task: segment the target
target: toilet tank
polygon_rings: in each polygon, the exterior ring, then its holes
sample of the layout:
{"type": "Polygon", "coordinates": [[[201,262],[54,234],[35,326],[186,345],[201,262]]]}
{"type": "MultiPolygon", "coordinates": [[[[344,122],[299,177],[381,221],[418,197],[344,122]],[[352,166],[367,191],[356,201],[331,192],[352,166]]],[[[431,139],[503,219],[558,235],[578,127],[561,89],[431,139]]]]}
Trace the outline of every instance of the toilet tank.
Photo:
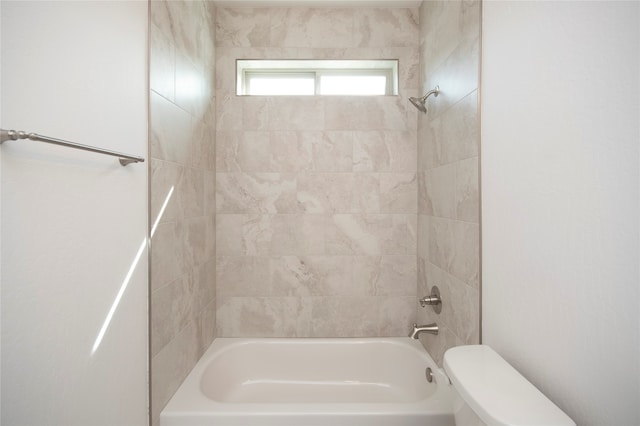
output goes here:
{"type": "Polygon", "coordinates": [[[488,425],[575,426],[574,422],[550,400],[491,348],[485,345],[471,345],[451,348],[444,354],[444,367],[459,397],[456,407],[456,425],[488,425]]]}

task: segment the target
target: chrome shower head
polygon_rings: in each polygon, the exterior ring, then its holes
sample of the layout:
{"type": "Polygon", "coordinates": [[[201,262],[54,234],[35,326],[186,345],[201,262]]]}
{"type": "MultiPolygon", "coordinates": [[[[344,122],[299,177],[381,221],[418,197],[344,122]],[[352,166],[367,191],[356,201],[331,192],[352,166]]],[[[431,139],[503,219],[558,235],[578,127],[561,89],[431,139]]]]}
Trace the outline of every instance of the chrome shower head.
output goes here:
{"type": "Polygon", "coordinates": [[[409,101],[419,110],[426,114],[427,110],[425,103],[426,98],[423,98],[409,97],[409,101]]]}
{"type": "Polygon", "coordinates": [[[439,86],[436,86],[435,89],[431,90],[424,95],[424,96],[420,98],[412,97],[409,98],[410,102],[419,110],[424,113],[426,113],[427,112],[426,103],[427,98],[433,94],[436,98],[437,97],[440,91],[439,86]]]}

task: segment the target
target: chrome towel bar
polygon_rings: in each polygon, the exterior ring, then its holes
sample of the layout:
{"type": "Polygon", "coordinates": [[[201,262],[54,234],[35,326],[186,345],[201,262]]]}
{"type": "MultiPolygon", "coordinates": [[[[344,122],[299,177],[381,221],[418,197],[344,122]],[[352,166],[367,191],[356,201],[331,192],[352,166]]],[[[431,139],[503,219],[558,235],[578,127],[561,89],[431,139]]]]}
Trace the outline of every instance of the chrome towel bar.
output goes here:
{"type": "Polygon", "coordinates": [[[38,141],[93,152],[118,157],[119,161],[122,166],[132,163],[144,162],[146,160],[141,157],[128,155],[118,152],[90,146],[54,138],[33,133],[28,133],[20,131],[0,129],[0,144],[10,140],[28,139],[34,141],[38,141]]]}

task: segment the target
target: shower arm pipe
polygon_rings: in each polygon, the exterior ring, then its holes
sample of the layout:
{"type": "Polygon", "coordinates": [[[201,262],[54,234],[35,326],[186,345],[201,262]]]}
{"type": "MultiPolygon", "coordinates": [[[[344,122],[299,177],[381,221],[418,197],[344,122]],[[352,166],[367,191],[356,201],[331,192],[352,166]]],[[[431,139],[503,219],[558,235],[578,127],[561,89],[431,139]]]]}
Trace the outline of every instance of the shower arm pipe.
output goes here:
{"type": "Polygon", "coordinates": [[[435,88],[427,92],[421,99],[422,102],[425,102],[428,98],[429,96],[434,95],[436,96],[437,98],[440,90],[439,86],[436,86],[435,88]]]}
{"type": "Polygon", "coordinates": [[[131,163],[145,162],[144,157],[134,156],[110,150],[90,146],[64,140],[37,134],[38,133],[28,133],[20,131],[0,129],[0,144],[10,140],[28,139],[29,140],[42,142],[93,152],[111,156],[118,157],[121,165],[125,166],[131,163]]]}
{"type": "Polygon", "coordinates": [[[437,97],[440,91],[439,85],[432,90],[428,91],[423,97],[419,98],[413,97],[409,97],[409,101],[420,111],[426,114],[427,112],[426,101],[429,96],[434,95],[437,97]]]}

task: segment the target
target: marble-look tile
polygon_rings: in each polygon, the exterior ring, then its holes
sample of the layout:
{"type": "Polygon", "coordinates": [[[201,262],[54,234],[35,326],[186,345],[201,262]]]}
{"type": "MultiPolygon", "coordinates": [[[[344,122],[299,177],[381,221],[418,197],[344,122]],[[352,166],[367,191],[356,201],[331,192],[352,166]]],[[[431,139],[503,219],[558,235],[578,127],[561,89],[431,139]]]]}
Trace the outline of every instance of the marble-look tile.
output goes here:
{"type": "Polygon", "coordinates": [[[324,130],[325,126],[325,98],[312,96],[308,97],[284,96],[277,96],[275,97],[268,97],[268,126],[270,130],[286,130],[284,131],[297,130],[305,131],[314,130],[324,130]]]}
{"type": "Polygon", "coordinates": [[[224,47],[220,45],[216,47],[215,58],[214,57],[215,65],[214,86],[217,93],[237,94],[236,79],[236,59],[244,56],[246,48],[224,47]]]}
{"type": "Polygon", "coordinates": [[[479,254],[480,250],[479,235],[479,225],[465,222],[452,222],[452,256],[450,273],[469,285],[475,288],[479,288],[479,254]]]}
{"type": "Polygon", "coordinates": [[[436,121],[439,120],[439,117],[428,119],[421,114],[417,121],[417,143],[418,147],[417,154],[417,163],[418,171],[424,171],[440,164],[439,159],[439,155],[436,150],[435,137],[435,133],[436,121]]]}
{"type": "Polygon", "coordinates": [[[353,151],[353,133],[348,131],[325,131],[321,132],[300,132],[299,135],[302,141],[302,146],[311,146],[311,170],[319,172],[351,172],[353,167],[352,161],[353,151]]]}
{"type": "Polygon", "coordinates": [[[170,15],[168,2],[165,0],[155,0],[149,2],[150,19],[152,24],[158,28],[161,32],[161,33],[167,37],[172,38],[171,19],[170,15]]]}
{"type": "Polygon", "coordinates": [[[325,229],[328,217],[324,215],[301,214],[299,217],[299,237],[297,250],[297,254],[304,255],[321,255],[326,254],[325,244],[326,245],[325,229]]]}
{"type": "Polygon", "coordinates": [[[379,298],[373,297],[312,297],[311,301],[312,309],[312,329],[311,336],[316,337],[372,337],[378,334],[378,327],[379,298]]]}
{"type": "Polygon", "coordinates": [[[217,93],[216,98],[216,130],[245,130],[243,123],[243,99],[232,94],[228,93],[217,93]]]}
{"type": "Polygon", "coordinates": [[[333,47],[337,48],[353,46],[354,32],[354,9],[342,9],[320,8],[316,9],[300,8],[291,8],[272,11],[272,27],[270,45],[288,47],[333,47]]]}
{"type": "Polygon", "coordinates": [[[150,73],[151,175],[151,219],[155,227],[151,242],[151,313],[152,403],[151,424],[157,424],[160,411],[215,336],[215,223],[215,130],[216,123],[213,72],[215,50],[213,36],[213,8],[207,2],[175,1],[151,1],[150,73]],[[163,218],[157,217],[166,200],[163,218]]]}
{"type": "Polygon", "coordinates": [[[173,101],[175,94],[175,49],[170,40],[155,24],[151,24],[150,31],[150,66],[150,88],[167,99],[173,101]]]}
{"type": "Polygon", "coordinates": [[[326,221],[324,216],[314,215],[301,215],[275,215],[270,218],[271,236],[269,243],[269,254],[274,256],[287,255],[324,254],[325,237],[322,231],[326,221]]]}
{"type": "Polygon", "coordinates": [[[299,256],[291,255],[289,256],[279,256],[269,258],[269,274],[265,276],[272,285],[272,296],[309,296],[322,287],[322,277],[317,275],[319,273],[311,268],[308,261],[299,256]]]}
{"type": "Polygon", "coordinates": [[[381,213],[381,207],[380,173],[353,173],[353,186],[351,211],[355,213],[381,213]]]}
{"type": "Polygon", "coordinates": [[[270,276],[272,288],[272,296],[332,296],[363,295],[364,291],[353,286],[350,279],[351,275],[352,265],[350,257],[344,256],[281,256],[270,258],[270,276]]]}
{"type": "Polygon", "coordinates": [[[413,93],[404,93],[405,90],[412,89],[419,91],[421,82],[420,75],[420,57],[418,47],[394,47],[388,48],[376,49],[378,57],[391,57],[398,58],[398,83],[400,91],[399,95],[404,96],[420,96],[423,94],[413,93]]]}
{"type": "Polygon", "coordinates": [[[296,179],[294,174],[266,173],[216,173],[216,205],[218,213],[296,213],[298,210],[296,202],[296,179]]]}
{"type": "Polygon", "coordinates": [[[194,308],[194,288],[193,277],[187,273],[170,284],[159,289],[151,294],[151,357],[157,355],[161,349],[165,347],[184,327],[192,316],[194,308]]]}
{"type": "Polygon", "coordinates": [[[419,14],[417,9],[401,8],[385,8],[375,9],[363,8],[361,9],[355,9],[354,15],[355,27],[354,37],[356,46],[417,46],[419,41],[419,14]]]}
{"type": "Polygon", "coordinates": [[[204,214],[208,216],[214,216],[216,211],[216,198],[215,194],[216,188],[216,175],[214,171],[208,170],[204,170],[204,189],[205,195],[204,210],[204,214]]]}
{"type": "Polygon", "coordinates": [[[151,253],[151,290],[155,291],[176,280],[181,276],[185,268],[185,255],[182,248],[183,228],[184,228],[180,222],[168,222],[159,224],[151,241],[150,251],[151,253]]]}
{"type": "Polygon", "coordinates": [[[417,267],[415,255],[401,255],[391,256],[388,255],[384,256],[353,256],[351,261],[353,262],[353,276],[352,280],[355,287],[368,289],[366,294],[373,296],[415,296],[416,292],[417,267]]]}
{"type": "Polygon", "coordinates": [[[241,96],[243,130],[269,130],[269,123],[270,111],[269,104],[269,97],[263,96],[241,96]]]}
{"type": "Polygon", "coordinates": [[[326,250],[328,254],[338,255],[355,254],[363,254],[373,256],[382,254],[381,243],[377,234],[376,223],[377,216],[369,216],[349,214],[333,215],[326,225],[325,235],[326,237],[326,250]]]}
{"type": "Polygon", "coordinates": [[[399,297],[395,296],[380,298],[379,304],[380,308],[379,315],[378,336],[386,336],[393,337],[409,335],[412,329],[412,324],[416,322],[415,294],[409,297],[403,296],[399,297]]]}
{"type": "Polygon", "coordinates": [[[186,270],[190,271],[206,262],[207,258],[207,239],[206,235],[207,223],[207,218],[203,216],[191,218],[185,220],[184,226],[183,241],[182,241],[184,257],[184,265],[186,270]]]}
{"type": "Polygon", "coordinates": [[[206,247],[205,258],[209,260],[213,259],[215,257],[216,249],[216,215],[212,213],[204,216],[205,224],[205,243],[206,247]]]}
{"type": "Polygon", "coordinates": [[[198,63],[207,69],[213,70],[215,66],[215,27],[217,16],[216,7],[214,3],[205,1],[201,5],[195,4],[193,8],[197,16],[198,24],[195,29],[196,33],[196,48],[198,63]]]}
{"type": "Polygon", "coordinates": [[[270,10],[265,8],[216,8],[216,18],[215,39],[216,45],[225,47],[232,46],[266,46],[271,45],[271,35],[272,27],[270,10]]]}
{"type": "Polygon", "coordinates": [[[439,322],[449,328],[453,334],[463,342],[473,342],[477,338],[479,327],[479,308],[480,304],[479,295],[477,289],[472,288],[434,265],[427,262],[427,270],[428,280],[431,284],[439,286],[441,297],[443,302],[441,314],[436,317],[439,322]]]}
{"type": "Polygon", "coordinates": [[[417,221],[418,219],[417,253],[418,257],[424,259],[429,259],[429,242],[430,238],[429,231],[429,216],[422,214],[418,214],[417,221]]]}
{"type": "Polygon", "coordinates": [[[269,132],[254,131],[218,131],[216,134],[215,146],[216,144],[216,170],[219,172],[268,172],[272,171],[270,164],[270,136],[269,132]]]}
{"type": "Polygon", "coordinates": [[[214,299],[203,309],[199,317],[200,321],[201,338],[201,346],[198,351],[200,355],[199,358],[208,348],[216,337],[216,301],[214,299]]]}
{"type": "Polygon", "coordinates": [[[417,202],[417,193],[418,189],[416,173],[380,173],[380,211],[383,213],[417,213],[418,209],[417,202]]]}
{"type": "Polygon", "coordinates": [[[213,125],[207,123],[202,120],[198,120],[194,125],[191,158],[191,167],[199,169],[210,170],[214,170],[215,168],[216,157],[215,128],[215,120],[213,125]]]}
{"type": "Polygon", "coordinates": [[[265,256],[222,256],[218,255],[216,258],[216,295],[218,298],[231,297],[261,297],[270,296],[272,292],[272,287],[269,279],[270,263],[270,258],[265,256]]]}
{"type": "Polygon", "coordinates": [[[189,218],[198,217],[204,215],[205,194],[204,189],[204,170],[190,167],[186,167],[184,170],[183,176],[177,188],[178,192],[178,196],[181,202],[182,214],[184,218],[189,218]]]}
{"type": "Polygon", "coordinates": [[[193,2],[182,0],[151,1],[151,21],[160,28],[164,34],[171,37],[172,43],[176,46],[177,50],[195,60],[200,59],[202,54],[213,54],[213,44],[211,40],[212,31],[207,25],[210,25],[209,16],[210,11],[203,2],[193,2]]]}
{"type": "Polygon", "coordinates": [[[474,157],[469,159],[460,161],[455,163],[456,168],[455,189],[455,203],[456,219],[470,222],[479,223],[479,215],[480,211],[479,200],[479,185],[478,158],[474,157]]]}
{"type": "Polygon", "coordinates": [[[438,285],[438,283],[434,283],[430,282],[427,274],[428,270],[428,266],[430,265],[429,261],[425,258],[417,256],[417,298],[416,300],[430,294],[430,290],[433,285],[438,285]]]}
{"type": "Polygon", "coordinates": [[[357,97],[349,96],[332,96],[326,98],[324,118],[326,130],[391,130],[404,131],[408,129],[406,104],[401,97],[395,96],[368,97],[364,96],[357,97]]]}
{"type": "Polygon", "coordinates": [[[194,268],[193,278],[195,291],[194,292],[194,312],[198,317],[216,297],[216,261],[214,256],[209,256],[207,260],[198,267],[194,268]]]}
{"type": "Polygon", "coordinates": [[[460,34],[461,26],[459,21],[461,13],[462,0],[454,0],[450,1],[437,1],[423,2],[420,8],[420,45],[423,61],[428,64],[434,64],[431,66],[436,66],[444,61],[453,51],[460,42],[460,34]]]}
{"type": "Polygon", "coordinates": [[[477,98],[477,89],[464,98],[440,116],[432,120],[424,126],[426,149],[425,157],[421,157],[421,168],[426,169],[473,157],[477,157],[479,152],[479,126],[477,98]]]}
{"type": "Polygon", "coordinates": [[[417,170],[417,138],[415,132],[393,131],[359,131],[354,133],[353,152],[353,170],[356,172],[413,172],[417,170]]]}
{"type": "MultiPolygon", "coordinates": [[[[199,33],[204,31],[202,27],[206,21],[202,19],[207,12],[205,8],[204,2],[195,2],[187,0],[172,0],[170,6],[173,15],[177,18],[174,22],[177,24],[174,27],[176,36],[175,41],[177,47],[179,51],[189,56],[192,60],[197,61],[200,57],[200,53],[206,46],[199,44],[203,39],[199,37],[199,33]]],[[[212,34],[208,29],[207,28],[206,33],[212,34]]]]}
{"type": "Polygon", "coordinates": [[[458,45],[453,52],[439,67],[427,71],[427,75],[423,77],[423,87],[431,88],[436,86],[440,86],[440,92],[437,98],[429,99],[429,113],[430,117],[437,117],[478,88],[479,76],[479,34],[474,40],[458,45]]]}
{"type": "Polygon", "coordinates": [[[218,213],[216,216],[216,239],[217,255],[253,256],[260,255],[268,255],[272,237],[273,231],[271,223],[271,217],[267,215],[223,214],[218,213]]]}
{"type": "Polygon", "coordinates": [[[150,161],[151,167],[151,178],[152,183],[150,191],[151,204],[150,202],[152,223],[161,223],[170,222],[183,217],[180,201],[178,195],[178,187],[180,187],[184,172],[184,166],[171,162],[159,160],[152,157],[150,161]],[[162,216],[159,215],[162,210],[162,216]]]}
{"type": "Polygon", "coordinates": [[[216,317],[217,335],[223,337],[245,336],[250,337],[288,337],[309,336],[312,325],[311,317],[312,313],[312,306],[307,299],[292,297],[270,297],[266,298],[246,297],[229,297],[227,298],[217,298],[217,313],[216,317]]]}
{"type": "Polygon", "coordinates": [[[441,63],[452,53],[456,46],[478,36],[480,29],[480,1],[474,0],[455,0],[451,1],[437,1],[423,2],[420,11],[421,32],[420,42],[425,62],[432,64],[436,66],[441,63]]]}
{"type": "Polygon", "coordinates": [[[176,54],[175,75],[175,103],[195,117],[202,117],[205,101],[210,97],[210,90],[208,90],[207,84],[203,70],[199,69],[188,57],[183,54],[176,54]]]}
{"type": "Polygon", "coordinates": [[[292,131],[275,131],[270,133],[270,163],[269,168],[271,171],[284,172],[298,172],[304,170],[309,170],[311,167],[313,155],[312,147],[309,139],[302,137],[300,132],[292,131]]]}
{"type": "Polygon", "coordinates": [[[336,214],[328,221],[326,229],[326,249],[328,254],[354,254],[374,256],[379,255],[397,255],[416,254],[416,235],[417,219],[415,215],[391,214],[336,214]]]}
{"type": "Polygon", "coordinates": [[[349,173],[300,173],[297,179],[297,199],[299,208],[304,212],[313,214],[324,213],[341,213],[350,212],[352,203],[353,189],[353,175],[349,173]]]}
{"type": "Polygon", "coordinates": [[[474,288],[478,288],[479,278],[479,224],[469,223],[431,217],[429,223],[429,258],[430,262],[474,288]]]}
{"type": "Polygon", "coordinates": [[[324,225],[327,219],[321,215],[279,214],[275,215],[217,214],[216,233],[217,255],[253,256],[258,255],[270,255],[274,256],[289,255],[306,255],[325,254],[325,244],[324,225]]]}
{"type": "Polygon", "coordinates": [[[420,212],[432,216],[455,219],[456,211],[456,196],[455,187],[456,168],[455,164],[451,164],[431,169],[419,174],[425,180],[421,181],[419,196],[420,198],[420,212]]]}
{"type": "Polygon", "coordinates": [[[158,159],[175,162],[184,165],[188,163],[190,159],[191,143],[191,136],[193,132],[193,128],[192,119],[188,113],[166,99],[152,91],[150,104],[151,140],[151,156],[158,159]]]}
{"type": "Polygon", "coordinates": [[[390,214],[391,220],[390,228],[385,229],[384,236],[382,240],[382,254],[393,255],[406,255],[408,254],[415,255],[417,250],[417,216],[414,214],[390,214]]]}
{"type": "Polygon", "coordinates": [[[430,216],[428,232],[429,236],[428,252],[429,256],[428,258],[430,262],[446,271],[450,271],[453,260],[453,244],[454,236],[450,220],[430,216]]]}
{"type": "MultiPolygon", "coordinates": [[[[451,49],[450,62],[444,60],[419,69],[418,39],[390,30],[416,13],[400,10],[386,12],[347,10],[353,17],[342,21],[342,12],[280,9],[263,11],[268,17],[249,17],[222,17],[237,26],[234,35],[218,42],[217,69],[218,140],[222,131],[235,134],[218,141],[218,172],[295,173],[296,183],[300,176],[346,173],[352,181],[350,203],[343,211],[320,209],[318,214],[218,214],[217,231],[218,256],[257,257],[269,260],[268,286],[258,287],[269,292],[264,298],[249,287],[246,299],[241,291],[225,301],[217,299],[218,307],[226,306],[216,320],[218,329],[233,335],[406,335],[418,308],[409,286],[427,287],[426,259],[441,258],[445,270],[468,276],[468,254],[458,259],[454,253],[461,238],[452,221],[415,215],[417,209],[410,204],[410,191],[394,191],[406,176],[477,155],[470,147],[474,132],[477,146],[477,105],[476,92],[459,102],[462,84],[446,82],[448,99],[440,98],[425,117],[408,104],[407,97],[434,83],[430,76],[437,74],[439,82],[446,69],[465,79],[467,75],[455,68],[475,60],[463,57],[464,48],[451,49]],[[347,58],[398,57],[400,61],[400,96],[371,99],[328,98],[319,100],[231,96],[235,91],[235,59],[240,57],[263,58],[347,58]],[[358,273],[356,257],[373,261],[373,266],[365,262],[358,273]],[[289,319],[303,318],[301,328],[290,326],[289,319]],[[269,146],[257,145],[269,131],[269,146]],[[244,140],[247,131],[254,131],[255,140],[244,140]],[[411,264],[415,277],[412,285],[408,277],[411,264]],[[415,253],[422,255],[419,274],[415,253]],[[341,26],[333,32],[326,32],[332,25],[341,26]],[[426,240],[435,234],[436,244],[426,240]],[[282,312],[292,310],[287,320],[282,312]],[[379,214],[390,210],[401,214],[379,214]],[[241,27],[252,21],[255,27],[241,27]],[[252,42],[258,33],[264,38],[252,42]],[[327,16],[338,16],[329,23],[327,16]],[[367,31],[353,31],[357,26],[367,31]],[[287,21],[296,18],[294,26],[287,21]]],[[[468,212],[467,184],[462,178],[473,173],[464,165],[455,165],[453,219],[459,210],[468,212]]],[[[446,341],[437,348],[440,358],[447,344],[462,340],[445,323],[440,338],[446,341]]],[[[325,182],[308,178],[309,192],[322,193],[325,182]]],[[[447,273],[450,280],[464,281],[451,272],[447,273]]],[[[330,193],[325,205],[336,206],[330,193]]],[[[455,28],[450,34],[468,30],[455,28]]]]}

